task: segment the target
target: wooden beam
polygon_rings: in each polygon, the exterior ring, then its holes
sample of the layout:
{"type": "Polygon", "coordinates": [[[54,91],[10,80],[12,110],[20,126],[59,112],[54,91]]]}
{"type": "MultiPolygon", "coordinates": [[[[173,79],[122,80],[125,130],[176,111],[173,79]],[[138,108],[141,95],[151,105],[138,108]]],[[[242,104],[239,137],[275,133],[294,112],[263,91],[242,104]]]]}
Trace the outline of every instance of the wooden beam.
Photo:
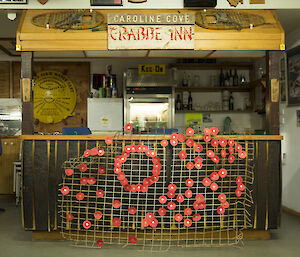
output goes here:
{"type": "Polygon", "coordinates": [[[266,51],[266,73],[267,77],[266,96],[266,133],[270,135],[279,135],[280,124],[279,121],[279,94],[280,90],[279,89],[280,67],[280,61],[281,51],[266,51]]]}
{"type": "Polygon", "coordinates": [[[20,83],[21,81],[20,89],[21,87],[22,111],[22,134],[33,134],[34,130],[33,115],[33,101],[32,84],[32,80],[33,58],[33,52],[22,52],[21,55],[22,62],[21,63],[21,78],[20,83]]]}

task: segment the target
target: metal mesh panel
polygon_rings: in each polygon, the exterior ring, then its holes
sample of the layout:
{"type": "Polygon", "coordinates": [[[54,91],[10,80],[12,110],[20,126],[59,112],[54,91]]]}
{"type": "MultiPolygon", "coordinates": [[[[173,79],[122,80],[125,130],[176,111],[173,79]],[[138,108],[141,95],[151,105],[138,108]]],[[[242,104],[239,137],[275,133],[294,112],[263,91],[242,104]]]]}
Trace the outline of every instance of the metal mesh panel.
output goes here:
{"type": "MultiPolygon", "coordinates": [[[[66,169],[71,169],[75,171],[71,176],[64,175],[61,187],[69,187],[69,194],[59,193],[59,205],[61,221],[60,227],[62,236],[67,239],[74,241],[76,246],[93,247],[109,244],[116,244],[124,246],[137,247],[144,250],[159,251],[167,250],[172,246],[187,247],[210,246],[222,246],[238,244],[242,237],[242,229],[251,227],[250,208],[253,203],[250,190],[253,182],[254,156],[254,141],[235,141],[235,145],[240,144],[248,156],[244,159],[239,158],[237,150],[233,153],[235,160],[232,164],[228,163],[228,155],[224,158],[220,156],[221,146],[213,147],[210,142],[195,139],[195,143],[199,143],[204,147],[201,153],[196,152],[194,147],[189,147],[184,143],[179,143],[175,146],[162,147],[160,140],[146,140],[141,136],[140,140],[128,141],[115,139],[111,145],[106,145],[104,141],[97,142],[96,149],[103,148],[104,156],[91,156],[67,160],[62,167],[66,169]],[[158,181],[149,186],[147,192],[136,192],[126,191],[114,171],[115,155],[121,155],[127,145],[145,145],[150,149],[155,151],[160,159],[161,167],[158,181]],[[203,178],[211,178],[212,172],[219,172],[221,168],[227,169],[227,175],[223,178],[219,177],[215,182],[219,188],[214,192],[209,186],[204,186],[203,178]],[[217,208],[222,205],[218,198],[221,193],[225,193],[229,206],[222,215],[218,213],[217,208]],[[201,169],[187,169],[187,163],[199,156],[203,159],[203,165],[201,169]],[[153,213],[157,222],[156,226],[144,226],[143,222],[148,212],[153,213]],[[236,194],[237,184],[236,180],[238,176],[242,178],[245,189],[239,198],[236,194]],[[215,163],[206,154],[208,150],[213,150],[220,159],[220,163],[215,163]],[[206,206],[197,207],[195,197],[199,194],[203,194],[206,206]],[[95,184],[88,184],[83,185],[80,181],[82,177],[95,178],[95,184]],[[174,184],[178,187],[174,194],[168,195],[168,184],[174,184]],[[83,163],[87,165],[87,169],[84,173],[79,171],[79,166],[83,163]],[[188,155],[183,159],[179,159],[179,153],[183,149],[188,155]],[[167,204],[172,201],[177,207],[173,210],[169,210],[167,204]],[[95,211],[101,211],[103,216],[97,220],[94,215],[95,211]],[[75,196],[81,191],[84,195],[84,199],[79,201],[75,196]],[[114,226],[113,218],[119,218],[121,222],[120,226],[114,226]],[[159,200],[159,196],[167,196],[167,202],[162,204],[159,200]],[[184,202],[177,202],[177,194],[183,194],[184,202]],[[116,200],[120,201],[120,207],[115,209],[112,203],[116,200]],[[96,193],[100,189],[104,191],[104,197],[98,197],[96,193]],[[165,216],[160,216],[159,211],[160,207],[166,210],[165,216]],[[136,210],[136,214],[130,214],[128,209],[133,206],[136,210]],[[175,214],[182,214],[182,221],[176,221],[175,214]],[[193,179],[193,186],[187,186],[187,179],[193,179]],[[86,229],[83,225],[85,221],[90,221],[90,227],[86,229]],[[105,168],[105,173],[99,174],[99,167],[105,168]],[[195,215],[200,213],[201,219],[197,221],[195,215]],[[191,213],[185,213],[186,208],[191,208],[191,213]],[[190,218],[191,225],[184,224],[190,218]],[[186,190],[191,190],[192,195],[187,194],[186,190]],[[68,214],[72,214],[72,220],[68,219],[68,214]]],[[[130,155],[121,167],[130,185],[142,185],[144,180],[153,175],[153,165],[152,158],[147,156],[144,152],[140,153],[135,152],[130,155]]]]}

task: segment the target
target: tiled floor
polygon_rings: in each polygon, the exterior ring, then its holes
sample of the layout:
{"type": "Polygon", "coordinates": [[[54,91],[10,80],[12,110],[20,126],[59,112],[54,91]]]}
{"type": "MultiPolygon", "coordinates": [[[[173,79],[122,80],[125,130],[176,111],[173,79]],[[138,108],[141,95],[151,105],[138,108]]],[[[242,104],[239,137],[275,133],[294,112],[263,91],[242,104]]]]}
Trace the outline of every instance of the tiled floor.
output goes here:
{"type": "Polygon", "coordinates": [[[0,256],[7,257],[60,257],[73,257],[77,256],[86,257],[95,256],[99,257],[104,256],[108,256],[115,257],[120,256],[124,257],[145,256],[184,256],[193,257],[191,256],[212,257],[217,256],[224,257],[228,256],[233,257],[238,256],[249,257],[247,256],[256,257],[262,256],[265,257],[293,257],[300,256],[300,219],[283,213],[282,218],[282,224],[280,229],[272,232],[272,239],[265,241],[244,241],[244,246],[239,248],[234,247],[218,248],[192,248],[184,249],[178,248],[169,250],[168,252],[158,253],[154,253],[142,252],[132,249],[109,246],[101,249],[90,249],[73,247],[70,242],[60,241],[31,241],[31,232],[26,232],[22,229],[20,215],[20,209],[15,207],[13,201],[0,199],[0,207],[6,208],[5,212],[0,212],[0,256]]]}

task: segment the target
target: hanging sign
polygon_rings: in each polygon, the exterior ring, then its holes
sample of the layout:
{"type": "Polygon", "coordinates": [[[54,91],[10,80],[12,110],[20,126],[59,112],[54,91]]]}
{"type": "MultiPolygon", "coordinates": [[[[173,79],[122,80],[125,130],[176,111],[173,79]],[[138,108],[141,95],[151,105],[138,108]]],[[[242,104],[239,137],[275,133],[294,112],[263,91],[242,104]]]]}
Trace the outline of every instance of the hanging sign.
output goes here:
{"type": "Polygon", "coordinates": [[[194,14],[177,13],[175,14],[108,14],[108,50],[135,49],[194,49],[194,30],[195,18],[194,14]]]}
{"type": "Polygon", "coordinates": [[[157,74],[161,75],[165,74],[166,68],[165,69],[165,64],[139,64],[138,69],[139,74],[157,74]]]}
{"type": "Polygon", "coordinates": [[[34,79],[35,83],[33,91],[34,95],[34,118],[44,123],[58,123],[71,115],[76,105],[76,90],[71,80],[66,76],[60,72],[56,71],[48,70],[50,71],[43,71],[38,73],[34,79]]]}

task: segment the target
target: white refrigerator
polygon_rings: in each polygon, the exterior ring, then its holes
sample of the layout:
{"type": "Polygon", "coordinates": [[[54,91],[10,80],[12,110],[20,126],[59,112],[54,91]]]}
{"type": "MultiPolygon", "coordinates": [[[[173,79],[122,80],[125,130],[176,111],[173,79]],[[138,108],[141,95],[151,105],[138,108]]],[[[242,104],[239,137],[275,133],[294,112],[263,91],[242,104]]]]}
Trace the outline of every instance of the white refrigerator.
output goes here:
{"type": "Polygon", "coordinates": [[[123,98],[88,98],[88,126],[93,134],[116,134],[123,133],[123,98]]]}

